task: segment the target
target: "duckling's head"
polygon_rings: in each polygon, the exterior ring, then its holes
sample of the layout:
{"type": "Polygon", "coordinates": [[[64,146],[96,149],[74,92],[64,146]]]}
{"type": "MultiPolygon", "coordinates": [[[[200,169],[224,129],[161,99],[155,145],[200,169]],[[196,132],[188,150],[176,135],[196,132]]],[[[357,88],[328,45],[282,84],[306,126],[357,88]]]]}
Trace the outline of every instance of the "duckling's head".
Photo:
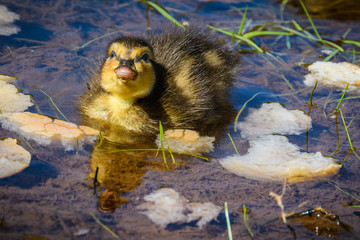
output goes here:
{"type": "Polygon", "coordinates": [[[152,61],[154,60],[153,51],[147,42],[141,39],[132,37],[121,37],[110,44],[105,61],[102,67],[101,74],[101,84],[104,89],[111,94],[113,94],[125,99],[136,99],[146,97],[151,91],[155,82],[155,72],[152,61]]]}

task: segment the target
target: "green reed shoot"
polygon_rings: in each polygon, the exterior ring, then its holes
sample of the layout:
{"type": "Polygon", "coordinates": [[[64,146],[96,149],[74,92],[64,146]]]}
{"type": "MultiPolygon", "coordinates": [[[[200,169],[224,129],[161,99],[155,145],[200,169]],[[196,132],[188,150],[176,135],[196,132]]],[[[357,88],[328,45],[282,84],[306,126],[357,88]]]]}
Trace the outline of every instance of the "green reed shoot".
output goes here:
{"type": "Polygon", "coordinates": [[[332,53],[326,57],[323,61],[326,62],[333,58],[339,51],[338,49],[334,49],[336,50],[332,51],[332,53]]]}
{"type": "MultiPolygon", "coordinates": [[[[350,148],[350,150],[345,157],[340,163],[340,165],[344,166],[343,165],[343,164],[349,156],[351,154],[352,150],[350,148]]],[[[338,145],[337,149],[333,150],[335,151],[340,149],[339,142],[338,145]]]]}
{"type": "Polygon", "coordinates": [[[343,100],[349,86],[349,85],[348,83],[338,103],[334,111],[332,112],[335,113],[338,111],[338,110],[343,100]]]}
{"type": "Polygon", "coordinates": [[[175,163],[175,160],[169,145],[165,137],[163,129],[161,122],[160,120],[159,123],[159,127],[161,136],[162,134],[162,139],[165,141],[168,151],[169,152],[172,159],[172,162],[175,163]]]}
{"type": "Polygon", "coordinates": [[[240,155],[234,142],[230,134],[228,132],[228,135],[236,152],[238,156],[239,155],[240,155]]]}
{"type": "Polygon", "coordinates": [[[247,209],[244,203],[243,206],[243,217],[245,225],[252,238],[254,237],[254,235],[251,230],[251,229],[248,224],[248,218],[247,209]]]}
{"type": "Polygon", "coordinates": [[[347,44],[351,44],[356,46],[359,47],[360,47],[360,41],[350,40],[343,40],[343,43],[347,44]]]}
{"type": "Polygon", "coordinates": [[[268,94],[265,92],[261,92],[254,94],[252,97],[245,102],[238,112],[235,118],[234,125],[234,130],[236,133],[237,129],[237,123],[240,116],[242,112],[246,107],[246,105],[258,95],[261,94],[268,94]]]}
{"type": "Polygon", "coordinates": [[[353,49],[352,54],[353,58],[352,63],[354,64],[356,60],[356,51],[357,50],[353,49]]]}
{"type": "Polygon", "coordinates": [[[247,6],[244,13],[241,23],[241,24],[238,31],[238,35],[242,35],[241,34],[243,30],[243,27],[245,20],[247,14],[248,6],[247,6]]]}
{"type": "Polygon", "coordinates": [[[38,87],[39,86],[34,85],[33,87],[37,89],[49,98],[53,105],[62,116],[66,121],[70,122],[63,113],[62,113],[53,100],[49,95],[38,87]]]}
{"type": "Polygon", "coordinates": [[[100,129],[99,132],[99,137],[98,144],[93,148],[96,149],[102,145],[103,141],[102,133],[100,129]]]}
{"type": "Polygon", "coordinates": [[[174,162],[175,164],[175,160],[171,150],[167,141],[164,135],[163,127],[162,126],[161,121],[159,121],[159,125],[160,139],[160,143],[163,156],[164,160],[165,166],[169,169],[166,158],[164,144],[163,146],[163,142],[164,140],[167,146],[167,149],[169,152],[171,156],[173,164],[174,162]]]}
{"type": "Polygon", "coordinates": [[[162,15],[168,20],[177,26],[181,28],[185,29],[185,27],[173,17],[169,14],[167,10],[159,4],[153,1],[143,0],[139,2],[144,3],[145,3],[149,6],[153,8],[162,15]]]}
{"type": "Polygon", "coordinates": [[[230,240],[232,240],[233,239],[232,234],[230,219],[229,214],[227,201],[226,203],[225,201],[224,205],[225,211],[225,215],[227,226],[228,233],[229,239],[230,240]]]}
{"type": "Polygon", "coordinates": [[[97,223],[107,231],[113,236],[117,239],[120,239],[118,235],[116,234],[110,229],[106,226],[92,213],[90,215],[92,216],[97,223]]]}
{"type": "Polygon", "coordinates": [[[323,40],[317,30],[310,16],[310,15],[307,10],[302,0],[299,0],[300,3],[306,15],[307,16],[310,23],[314,31],[320,42],[323,42],[323,40]]]}
{"type": "Polygon", "coordinates": [[[220,32],[226,35],[228,35],[237,39],[243,41],[251,47],[255,49],[255,51],[260,52],[264,52],[260,47],[256,45],[256,43],[251,40],[244,37],[240,35],[236,34],[232,31],[227,30],[219,28],[216,28],[212,26],[208,25],[207,26],[208,28],[212,30],[220,32]]]}
{"type": "Polygon", "coordinates": [[[315,105],[313,103],[313,95],[318,83],[317,81],[314,86],[310,95],[310,106],[311,106],[315,105]]]}
{"type": "Polygon", "coordinates": [[[169,168],[169,167],[167,163],[166,154],[165,156],[165,151],[164,147],[163,142],[164,135],[162,127],[161,122],[159,122],[160,138],[160,143],[161,149],[163,156],[165,165],[168,170],[169,168]]]}
{"type": "Polygon", "coordinates": [[[360,158],[355,151],[355,149],[353,147],[350,136],[348,131],[347,126],[342,113],[341,109],[339,109],[340,114],[343,122],[344,126],[348,139],[350,147],[353,153],[355,154],[358,159],[360,159],[360,158]]]}

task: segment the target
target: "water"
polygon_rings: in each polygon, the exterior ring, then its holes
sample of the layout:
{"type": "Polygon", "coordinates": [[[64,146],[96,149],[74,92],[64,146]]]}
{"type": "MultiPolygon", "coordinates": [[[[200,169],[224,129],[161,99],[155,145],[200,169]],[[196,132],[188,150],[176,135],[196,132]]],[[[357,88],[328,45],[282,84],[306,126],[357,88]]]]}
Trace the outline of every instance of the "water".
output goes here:
{"type": "MultiPolygon", "coordinates": [[[[255,239],[294,239],[294,231],[298,239],[327,239],[327,236],[317,236],[300,223],[288,221],[293,231],[279,220],[280,209],[274,199],[268,195],[270,191],[280,194],[283,187],[282,183],[262,182],[242,178],[223,169],[215,159],[209,162],[178,156],[186,159],[186,163],[171,171],[165,171],[161,158],[154,157],[154,153],[125,153],[117,156],[114,162],[106,167],[115,171],[105,178],[120,191],[122,200],[130,202],[121,205],[111,214],[98,211],[98,195],[106,189],[99,185],[94,193],[92,178],[94,171],[90,146],[82,151],[65,153],[60,146],[41,147],[30,141],[33,148],[31,166],[21,173],[0,181],[0,239],[22,239],[26,233],[51,239],[113,239],[111,235],[96,222],[90,214],[93,213],[122,239],[228,239],[224,211],[219,216],[217,221],[212,221],[200,230],[193,224],[173,224],[164,229],[155,226],[147,217],[136,210],[144,196],[164,186],[171,187],[193,202],[209,201],[219,206],[228,203],[234,239],[252,239],[243,221],[243,213],[238,210],[244,204],[251,209],[248,222],[255,239]],[[129,172],[135,173],[127,180],[122,180],[129,172]],[[76,235],[81,230],[89,230],[85,235],[76,235]],[[131,161],[115,162],[119,158],[131,161]],[[122,176],[114,181],[110,176],[122,176]]],[[[2,1],[0,2],[22,17],[14,23],[22,28],[20,33],[8,37],[0,36],[0,73],[14,75],[20,79],[15,84],[33,96],[36,104],[30,111],[62,118],[46,97],[32,85],[36,85],[49,94],[68,118],[78,124],[81,120],[76,106],[77,96],[86,90],[85,79],[88,71],[96,66],[108,44],[116,35],[109,36],[93,42],[77,51],[72,50],[104,34],[120,31],[118,35],[127,34],[145,36],[147,27],[146,6],[138,2],[92,1],[2,1]]],[[[321,44],[299,37],[290,37],[290,49],[285,37],[276,40],[275,36],[253,38],[259,46],[270,51],[276,59],[266,54],[247,52],[242,53],[242,66],[233,91],[231,101],[237,110],[256,93],[263,92],[274,94],[260,94],[249,103],[239,120],[243,120],[250,108],[258,108],[264,102],[280,102],[290,108],[298,108],[308,113],[311,88],[303,85],[303,77],[307,72],[306,65],[326,57],[322,50],[328,49],[321,44]],[[285,96],[276,95],[294,92],[284,80],[282,74],[290,83],[292,88],[302,92],[285,96]]],[[[249,31],[265,22],[274,22],[294,20],[312,33],[309,21],[295,1],[289,1],[296,7],[286,6],[282,15],[280,1],[230,1],[200,3],[199,1],[161,2],[177,19],[201,26],[209,25],[238,31],[242,15],[248,5],[247,19],[253,19],[245,30],[249,31]]],[[[359,213],[355,208],[342,206],[360,203],[326,181],[312,181],[289,185],[283,199],[286,212],[301,211],[320,206],[339,216],[341,221],[353,226],[352,233],[338,233],[337,239],[356,239],[360,237],[358,225],[359,213]]],[[[337,133],[334,119],[329,117],[342,93],[318,86],[312,99],[317,105],[312,108],[311,115],[314,126],[310,132],[308,143],[305,135],[290,136],[290,140],[309,152],[319,151],[326,155],[332,154],[341,162],[349,152],[349,144],[340,119],[337,133]],[[333,153],[337,146],[339,140],[340,151],[333,153]],[[335,101],[327,104],[329,98],[335,101]]],[[[334,41],[340,40],[347,31],[346,39],[359,40],[359,22],[351,17],[335,17],[331,14],[321,14],[320,7],[308,10],[315,15],[314,22],[322,38],[334,41]]],[[[354,154],[350,154],[339,174],[330,179],[344,191],[358,197],[360,189],[358,171],[359,161],[354,154]]],[[[360,104],[357,99],[347,99],[340,105],[347,122],[353,121],[349,128],[353,146],[357,147],[360,141],[358,111],[360,104]]],[[[231,144],[225,136],[220,139],[211,158],[223,157],[235,153],[231,144]]],[[[358,63],[357,52],[354,60],[352,53],[354,45],[344,45],[346,52],[336,55],[333,61],[346,61],[358,63]]],[[[162,29],[168,23],[162,16],[151,10],[149,14],[152,30],[162,29]]],[[[229,132],[237,143],[238,150],[246,153],[246,146],[230,125],[223,133],[229,132]]],[[[16,134],[0,129],[0,137],[20,138],[16,134]]],[[[218,34],[214,40],[231,41],[226,35],[218,34]]],[[[356,6],[357,1],[344,1],[344,6],[356,6]]],[[[242,44],[241,49],[250,50],[248,46],[242,44]]],[[[23,141],[21,145],[30,150],[23,141]]]]}

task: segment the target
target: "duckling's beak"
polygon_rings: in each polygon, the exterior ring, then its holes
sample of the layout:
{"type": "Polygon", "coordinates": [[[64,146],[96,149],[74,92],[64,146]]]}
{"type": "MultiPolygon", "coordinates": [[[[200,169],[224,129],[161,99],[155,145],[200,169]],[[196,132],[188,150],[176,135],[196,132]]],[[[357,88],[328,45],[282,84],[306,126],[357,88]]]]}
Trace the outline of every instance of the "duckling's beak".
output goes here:
{"type": "Polygon", "coordinates": [[[133,69],[134,65],[134,61],[132,60],[123,60],[123,58],[120,62],[120,66],[115,69],[115,72],[118,78],[119,79],[120,79],[124,82],[130,81],[135,79],[137,75],[137,72],[133,69]]]}

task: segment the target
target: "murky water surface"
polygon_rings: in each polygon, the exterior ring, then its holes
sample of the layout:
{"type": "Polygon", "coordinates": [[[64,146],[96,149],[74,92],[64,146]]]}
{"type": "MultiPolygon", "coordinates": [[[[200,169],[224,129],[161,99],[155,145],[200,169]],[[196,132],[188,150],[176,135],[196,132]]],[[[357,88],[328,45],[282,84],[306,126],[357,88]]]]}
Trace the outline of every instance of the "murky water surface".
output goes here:
{"type": "MultiPolygon", "coordinates": [[[[327,232],[337,235],[336,239],[360,239],[359,210],[348,205],[359,205],[358,197],[360,192],[359,160],[353,153],[349,153],[349,144],[342,122],[338,120],[338,132],[335,119],[330,114],[335,108],[341,96],[341,92],[318,86],[314,93],[311,113],[313,128],[307,135],[290,136],[290,141],[311,152],[319,151],[325,155],[331,155],[341,161],[349,154],[341,171],[329,181],[312,181],[294,184],[287,187],[283,200],[285,212],[300,212],[322,206],[329,213],[337,215],[342,223],[354,227],[349,232],[340,227],[338,219],[322,219],[314,217],[309,220],[293,221],[289,219],[288,226],[280,221],[280,207],[268,192],[282,193],[283,183],[261,182],[237,176],[222,168],[216,159],[209,162],[181,155],[176,157],[180,166],[169,171],[165,170],[162,160],[152,152],[125,152],[106,157],[111,161],[104,162],[100,161],[104,154],[98,149],[93,154],[91,145],[78,152],[66,152],[59,146],[42,147],[31,141],[32,151],[25,142],[21,142],[22,146],[31,151],[32,161],[29,167],[19,174],[0,180],[0,239],[67,239],[113,239],[114,237],[97,223],[91,214],[98,218],[122,239],[228,239],[224,210],[217,219],[200,229],[194,223],[184,224],[171,224],[165,229],[158,227],[136,209],[146,195],[164,186],[171,187],[193,202],[209,201],[219,206],[228,203],[232,229],[234,239],[252,239],[244,221],[243,213],[239,210],[244,204],[252,210],[248,215],[248,226],[256,239],[328,239],[327,232]],[[94,189],[93,178],[96,170],[99,165],[98,178],[104,183],[94,189]],[[308,226],[309,222],[328,229],[317,233],[308,226]],[[320,224],[331,221],[338,227],[320,224]],[[99,209],[106,211],[114,213],[103,213],[99,209]]],[[[1,4],[20,15],[21,19],[14,23],[22,29],[19,33],[8,37],[0,36],[0,73],[17,76],[16,85],[32,96],[36,104],[30,111],[61,118],[46,96],[32,86],[36,85],[50,95],[67,117],[76,124],[81,121],[76,105],[76,96],[86,91],[85,79],[88,71],[97,66],[109,42],[117,36],[128,34],[145,36],[147,31],[146,5],[135,1],[24,1],[2,0],[1,4]],[[100,39],[84,46],[88,41],[113,32],[117,33],[100,39]]],[[[308,64],[328,57],[323,50],[329,49],[320,43],[297,36],[287,37],[265,36],[252,39],[260,46],[272,54],[249,52],[251,48],[243,44],[242,65],[233,90],[231,101],[237,110],[256,93],[263,92],[248,103],[239,120],[243,120],[250,108],[258,108],[263,102],[279,102],[291,109],[296,108],[308,112],[311,89],[302,83],[308,64]]],[[[229,1],[161,1],[162,5],[177,19],[202,27],[209,25],[237,31],[246,7],[248,7],[245,31],[249,31],[265,22],[288,24],[292,20],[312,32],[311,26],[297,1],[290,1],[282,12],[281,1],[229,1]]],[[[319,33],[325,39],[335,42],[344,38],[354,40],[360,40],[358,1],[335,1],[341,5],[328,6],[327,1],[317,1],[319,6],[305,0],[319,33]]],[[[359,121],[359,111],[360,103],[355,94],[348,93],[341,106],[342,111],[348,124],[352,142],[355,148],[360,144],[359,121]]],[[[208,157],[217,158],[234,154],[234,150],[226,135],[228,131],[233,137],[240,152],[246,152],[247,146],[234,131],[232,123],[224,132],[224,137],[218,140],[214,151],[208,157]]],[[[332,61],[346,61],[358,64],[358,49],[344,43],[345,52],[335,55],[332,61]]],[[[154,30],[165,29],[169,22],[154,10],[149,10],[150,27],[154,30]]],[[[16,134],[0,129],[0,137],[20,138],[16,134]]],[[[219,33],[214,40],[221,40],[230,43],[231,39],[219,33]]]]}

